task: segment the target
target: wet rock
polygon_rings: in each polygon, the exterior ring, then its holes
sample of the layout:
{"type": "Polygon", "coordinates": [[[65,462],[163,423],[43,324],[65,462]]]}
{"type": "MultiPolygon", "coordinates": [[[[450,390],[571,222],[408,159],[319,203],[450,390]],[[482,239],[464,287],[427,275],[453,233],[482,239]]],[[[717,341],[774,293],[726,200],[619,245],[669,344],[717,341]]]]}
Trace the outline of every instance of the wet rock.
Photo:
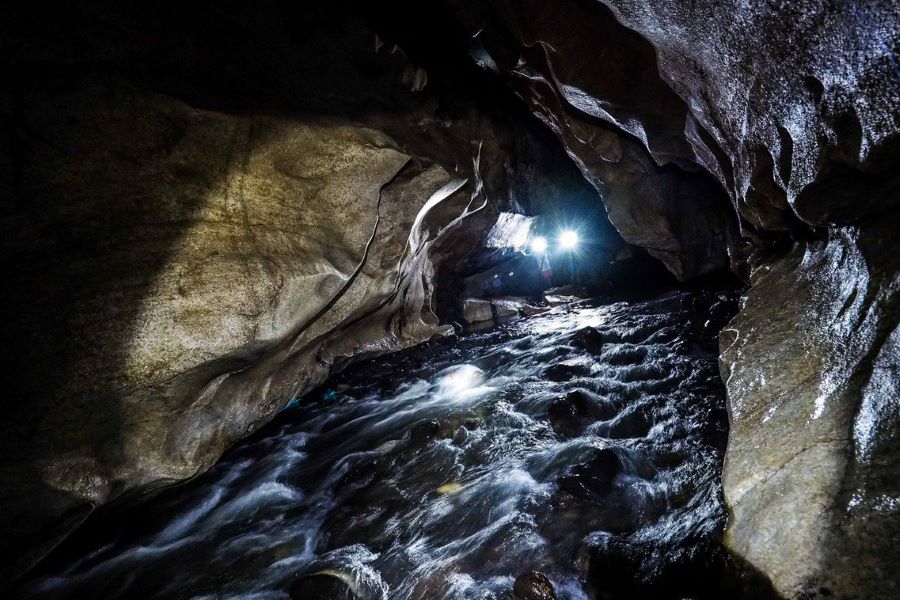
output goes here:
{"type": "Polygon", "coordinates": [[[409,432],[409,442],[413,445],[422,445],[439,436],[442,430],[441,424],[436,419],[429,419],[418,423],[411,428],[409,432]]]}
{"type": "Polygon", "coordinates": [[[898,405],[900,342],[900,255],[895,251],[900,215],[882,215],[878,220],[832,232],[826,239],[800,244],[788,255],[756,269],[739,313],[720,335],[720,365],[725,383],[731,424],[723,480],[725,498],[732,513],[725,536],[727,547],[766,575],[784,598],[806,598],[809,589],[828,588],[835,598],[893,598],[900,592],[897,579],[882,574],[896,571],[896,543],[900,536],[900,509],[880,504],[878,498],[898,498],[896,467],[900,454],[896,433],[900,424],[898,405]]]}
{"type": "Polygon", "coordinates": [[[603,335],[600,331],[593,327],[588,326],[577,331],[571,338],[571,345],[576,347],[596,354],[600,351],[605,340],[603,335]]]}
{"type": "Polygon", "coordinates": [[[487,300],[474,298],[468,298],[463,301],[462,315],[467,324],[477,324],[489,322],[493,320],[493,312],[491,302],[487,300]]]}
{"type": "Polygon", "coordinates": [[[577,389],[568,393],[565,397],[554,399],[548,406],[547,413],[552,427],[558,435],[569,436],[577,435],[589,424],[600,419],[606,419],[615,414],[615,408],[605,402],[597,395],[587,390],[577,389]]]}
{"type": "Polygon", "coordinates": [[[493,298],[491,302],[495,315],[497,319],[504,319],[519,315],[527,303],[526,299],[519,297],[502,297],[498,298],[493,298]]]}
{"type": "Polygon", "coordinates": [[[573,436],[581,432],[590,421],[588,413],[588,408],[585,402],[580,402],[576,399],[566,397],[553,400],[548,407],[547,413],[552,427],[558,435],[573,436]]]}
{"type": "Polygon", "coordinates": [[[522,308],[522,314],[526,316],[533,316],[542,314],[548,311],[550,307],[543,306],[539,306],[532,304],[525,304],[522,308]]]}
{"type": "Polygon", "coordinates": [[[292,600],[357,600],[357,596],[341,574],[329,572],[322,572],[302,577],[292,585],[289,592],[292,600]]]}
{"type": "Polygon", "coordinates": [[[542,296],[544,301],[551,306],[555,306],[565,304],[582,300],[591,296],[582,288],[568,285],[566,286],[556,287],[545,291],[542,296]]]}
{"type": "Polygon", "coordinates": [[[455,445],[459,446],[464,444],[469,437],[469,433],[468,429],[464,425],[460,425],[456,430],[453,435],[452,440],[455,445]]]}
{"type": "Polygon", "coordinates": [[[576,377],[587,375],[590,371],[587,366],[580,364],[559,363],[550,366],[545,369],[542,376],[549,381],[558,382],[563,382],[568,381],[576,377]]]}
{"type": "Polygon", "coordinates": [[[611,448],[595,450],[592,457],[588,461],[580,463],[569,468],[564,475],[557,480],[559,490],[583,500],[597,500],[602,498],[610,491],[614,478],[622,469],[622,463],[618,456],[611,448]]]}
{"type": "Polygon", "coordinates": [[[556,600],[556,595],[552,583],[546,576],[539,572],[530,572],[518,576],[514,582],[513,591],[515,600],[556,600]]]}
{"type": "Polygon", "coordinates": [[[651,419],[639,408],[631,407],[621,413],[611,420],[599,426],[597,432],[600,436],[612,439],[633,438],[638,438],[646,436],[653,424],[651,419]]]}

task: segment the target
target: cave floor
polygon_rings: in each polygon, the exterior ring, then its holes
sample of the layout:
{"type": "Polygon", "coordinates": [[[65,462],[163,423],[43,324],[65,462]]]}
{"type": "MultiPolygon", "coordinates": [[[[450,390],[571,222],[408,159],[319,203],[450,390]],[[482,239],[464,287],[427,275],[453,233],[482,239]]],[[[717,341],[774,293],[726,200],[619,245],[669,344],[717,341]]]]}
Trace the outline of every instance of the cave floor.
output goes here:
{"type": "Polygon", "coordinates": [[[555,307],[541,315],[511,321],[493,329],[434,342],[394,355],[356,364],[308,396],[293,402],[267,427],[230,450],[207,474],[134,507],[112,510],[91,521],[51,557],[21,591],[28,598],[284,598],[297,578],[325,570],[346,575],[358,598],[508,598],[516,576],[538,570],[552,581],[558,598],[709,596],[714,577],[703,574],[714,562],[725,517],[719,480],[728,425],[716,359],[715,327],[706,322],[710,304],[723,301],[717,295],[674,292],[651,302],[603,304],[593,301],[555,307]]]}

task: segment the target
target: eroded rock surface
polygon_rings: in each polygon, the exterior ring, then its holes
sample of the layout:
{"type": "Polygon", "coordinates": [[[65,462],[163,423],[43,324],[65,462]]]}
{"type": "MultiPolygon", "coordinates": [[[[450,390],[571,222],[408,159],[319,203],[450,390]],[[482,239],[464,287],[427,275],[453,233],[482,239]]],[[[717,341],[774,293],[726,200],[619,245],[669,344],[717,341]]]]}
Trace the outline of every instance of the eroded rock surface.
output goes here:
{"type": "Polygon", "coordinates": [[[97,505],[126,491],[188,478],[208,467],[228,445],[256,428],[289,400],[353,357],[402,348],[443,332],[430,308],[433,269],[431,248],[454,217],[463,217],[470,200],[463,180],[436,164],[414,163],[386,133],[349,122],[330,119],[295,120],[272,117],[239,117],[195,109],[165,97],[99,84],[59,98],[30,97],[29,115],[48,129],[33,133],[53,139],[61,155],[43,163],[30,155],[22,185],[52,207],[6,241],[20,261],[11,271],[13,313],[23,348],[11,375],[34,374],[13,386],[23,400],[7,416],[11,423],[24,423],[4,435],[5,527],[11,539],[38,535],[49,519],[71,514],[76,521],[97,505]],[[53,497],[49,507],[33,498],[53,497]]]}
{"type": "Polygon", "coordinates": [[[728,393],[731,427],[724,474],[725,494],[732,516],[726,539],[729,548],[767,576],[784,597],[891,598],[898,596],[895,549],[900,539],[900,487],[895,476],[900,422],[897,343],[900,320],[900,264],[893,248],[898,220],[896,216],[876,223],[834,230],[824,239],[798,245],[787,257],[758,269],[738,315],[722,333],[722,367],[728,393]]]}

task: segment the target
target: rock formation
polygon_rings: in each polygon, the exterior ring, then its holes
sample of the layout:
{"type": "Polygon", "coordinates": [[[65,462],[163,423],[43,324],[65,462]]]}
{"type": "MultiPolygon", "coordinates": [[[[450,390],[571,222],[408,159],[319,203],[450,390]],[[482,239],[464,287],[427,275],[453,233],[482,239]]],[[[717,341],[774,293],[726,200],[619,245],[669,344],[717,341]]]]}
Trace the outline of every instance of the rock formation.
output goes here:
{"type": "Polygon", "coordinates": [[[192,477],[297,396],[355,357],[387,352],[448,332],[437,319],[500,260],[478,254],[499,211],[546,213],[576,208],[601,239],[596,278],[622,247],[602,213],[627,243],[645,249],[681,281],[729,268],[750,283],[738,316],[721,334],[721,363],[732,421],[723,483],[731,514],[725,544],[749,573],[762,573],[783,597],[896,598],[894,549],[900,540],[897,476],[899,278],[896,248],[900,82],[895,54],[900,38],[899,8],[888,0],[779,2],[646,0],[441,0],[426,12],[414,2],[383,6],[274,0],[251,5],[110,7],[92,1],[48,11],[32,4],[3,9],[0,171],[3,206],[5,422],[2,446],[3,568],[6,580],[29,568],[98,505],[192,477]]]}

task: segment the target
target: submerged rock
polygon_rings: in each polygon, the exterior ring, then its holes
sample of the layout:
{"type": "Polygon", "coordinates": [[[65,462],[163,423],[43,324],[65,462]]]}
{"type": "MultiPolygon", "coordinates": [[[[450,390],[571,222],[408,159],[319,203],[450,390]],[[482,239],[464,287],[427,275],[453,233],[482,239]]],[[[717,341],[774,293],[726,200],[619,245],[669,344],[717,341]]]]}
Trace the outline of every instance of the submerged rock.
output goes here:
{"type": "Polygon", "coordinates": [[[579,434],[586,426],[595,421],[610,418],[616,413],[615,407],[607,403],[596,394],[584,389],[577,389],[570,392],[564,397],[555,399],[548,405],[547,414],[554,431],[560,435],[570,436],[579,434]]]}
{"type": "Polygon", "coordinates": [[[551,581],[542,573],[533,571],[519,576],[514,580],[513,591],[515,600],[556,600],[556,596],[554,588],[551,581]]]}
{"type": "Polygon", "coordinates": [[[442,430],[441,424],[436,419],[430,419],[419,422],[409,430],[409,443],[413,445],[423,445],[440,435],[442,430]]]}
{"type": "Polygon", "coordinates": [[[568,381],[576,377],[587,375],[590,371],[585,365],[581,364],[557,363],[546,368],[543,372],[543,376],[550,381],[557,382],[563,382],[568,381]]]}
{"type": "Polygon", "coordinates": [[[560,490],[583,500],[593,500],[602,498],[610,489],[615,476],[622,470],[622,464],[617,454],[611,448],[594,450],[592,458],[569,468],[564,476],[560,477],[557,481],[560,490]]]}
{"type": "Polygon", "coordinates": [[[577,331],[571,338],[571,344],[576,347],[594,353],[596,353],[600,351],[605,340],[603,334],[595,328],[588,326],[577,331]]]}
{"type": "Polygon", "coordinates": [[[292,600],[359,600],[350,585],[345,580],[345,575],[331,572],[322,572],[302,577],[290,587],[290,596],[292,600]]]}

